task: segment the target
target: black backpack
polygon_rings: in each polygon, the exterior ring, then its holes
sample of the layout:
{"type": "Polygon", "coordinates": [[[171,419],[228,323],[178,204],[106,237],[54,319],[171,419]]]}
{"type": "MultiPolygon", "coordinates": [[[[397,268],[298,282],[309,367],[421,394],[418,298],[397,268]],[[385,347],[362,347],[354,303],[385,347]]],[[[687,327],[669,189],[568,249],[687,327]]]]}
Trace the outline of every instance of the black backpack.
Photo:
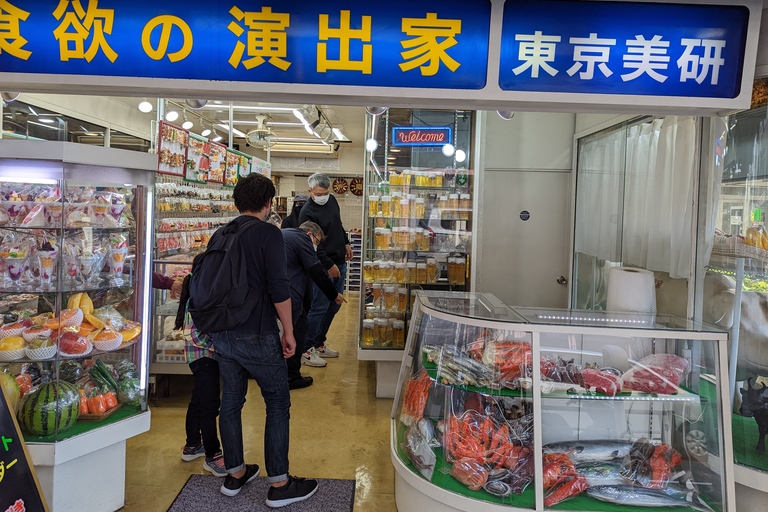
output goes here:
{"type": "Polygon", "coordinates": [[[244,248],[241,242],[241,234],[262,221],[254,217],[241,220],[234,220],[219,230],[215,238],[192,270],[189,285],[190,297],[188,310],[197,329],[201,332],[208,334],[234,329],[245,322],[263,296],[263,292],[249,286],[247,275],[247,266],[254,263],[245,261],[244,248]]]}

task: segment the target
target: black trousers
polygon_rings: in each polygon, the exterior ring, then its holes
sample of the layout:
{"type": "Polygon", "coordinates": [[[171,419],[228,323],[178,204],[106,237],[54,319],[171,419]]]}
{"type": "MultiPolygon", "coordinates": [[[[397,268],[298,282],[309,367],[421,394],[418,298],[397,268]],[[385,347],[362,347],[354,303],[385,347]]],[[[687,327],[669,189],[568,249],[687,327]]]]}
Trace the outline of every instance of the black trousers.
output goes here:
{"type": "Polygon", "coordinates": [[[294,355],[287,359],[288,375],[289,381],[296,379],[301,377],[300,371],[301,367],[301,356],[308,349],[304,346],[308,329],[307,313],[303,310],[297,316],[293,316],[294,320],[294,337],[296,341],[296,350],[294,355]]]}
{"type": "Polygon", "coordinates": [[[189,363],[189,365],[194,377],[194,386],[186,417],[186,446],[196,446],[202,440],[205,450],[206,457],[214,457],[221,449],[217,429],[217,421],[220,405],[220,375],[218,362],[211,358],[205,357],[189,363]]]}

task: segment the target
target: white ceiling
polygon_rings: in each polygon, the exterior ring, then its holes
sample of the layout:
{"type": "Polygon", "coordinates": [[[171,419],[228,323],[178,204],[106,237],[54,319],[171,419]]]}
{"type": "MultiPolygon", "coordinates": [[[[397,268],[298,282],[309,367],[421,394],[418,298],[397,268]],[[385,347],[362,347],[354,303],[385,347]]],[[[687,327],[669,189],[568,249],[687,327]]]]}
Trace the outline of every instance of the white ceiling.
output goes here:
{"type": "MultiPolygon", "coordinates": [[[[245,134],[256,128],[257,115],[267,115],[267,125],[274,133],[278,140],[289,141],[296,145],[296,152],[310,152],[313,146],[324,146],[317,137],[309,134],[292,112],[294,108],[302,110],[306,105],[294,104],[273,104],[261,102],[239,102],[233,102],[234,114],[234,128],[245,134]],[[305,139],[293,141],[289,139],[305,139]]],[[[339,142],[343,148],[364,148],[366,107],[354,106],[340,106],[316,105],[333,127],[339,128],[350,142],[339,142]]],[[[173,109],[180,112],[185,111],[188,120],[194,123],[191,132],[199,134],[213,123],[218,134],[224,136],[223,144],[227,142],[227,128],[220,125],[229,125],[229,102],[211,101],[203,109],[195,110],[187,108],[184,99],[169,99],[167,110],[173,109]]],[[[114,99],[136,109],[143,98],[134,98],[123,97],[114,99]]],[[[234,142],[244,145],[245,140],[236,134],[234,142]]],[[[145,115],[150,119],[155,119],[158,114],[154,111],[145,115]]],[[[173,124],[181,125],[184,117],[180,116],[173,124]]],[[[157,98],[147,98],[153,105],[157,105],[157,98]]],[[[314,118],[307,118],[309,124],[318,119],[316,113],[314,118]]]]}

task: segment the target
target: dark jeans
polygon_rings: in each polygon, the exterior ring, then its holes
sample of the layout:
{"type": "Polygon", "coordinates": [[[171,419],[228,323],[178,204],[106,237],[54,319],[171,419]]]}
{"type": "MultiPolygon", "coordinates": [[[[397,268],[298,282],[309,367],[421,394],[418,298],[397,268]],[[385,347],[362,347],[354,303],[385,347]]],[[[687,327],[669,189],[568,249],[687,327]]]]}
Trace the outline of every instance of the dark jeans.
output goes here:
{"type": "Polygon", "coordinates": [[[194,376],[194,386],[190,402],[188,406],[186,417],[186,446],[196,446],[202,440],[205,450],[206,457],[210,458],[216,455],[221,449],[218,437],[216,419],[219,413],[220,399],[220,379],[219,366],[216,360],[208,357],[204,357],[188,364],[194,376]]]}
{"type": "Polygon", "coordinates": [[[247,391],[249,377],[256,379],[266,406],[266,417],[264,439],[265,460],[269,483],[281,482],[288,477],[290,399],[286,363],[282,353],[282,346],[277,333],[237,332],[226,331],[213,334],[216,356],[222,377],[223,389],[219,424],[226,468],[230,475],[244,468],[243,442],[241,412],[247,391]]]}
{"type": "Polygon", "coordinates": [[[306,338],[308,327],[308,322],[307,315],[303,310],[299,313],[293,312],[294,332],[294,337],[296,341],[296,350],[294,355],[286,360],[289,380],[299,379],[301,376],[300,372],[301,368],[301,356],[309,347],[305,347],[306,338]]]}
{"type": "MultiPolygon", "coordinates": [[[[313,285],[313,296],[312,305],[308,315],[308,321],[309,325],[306,343],[306,349],[313,348],[318,348],[324,345],[328,331],[335,315],[341,307],[332,300],[329,300],[321,290],[315,285],[313,285]]],[[[338,266],[340,273],[340,277],[331,279],[338,293],[343,293],[347,269],[346,263],[338,266]]]]}

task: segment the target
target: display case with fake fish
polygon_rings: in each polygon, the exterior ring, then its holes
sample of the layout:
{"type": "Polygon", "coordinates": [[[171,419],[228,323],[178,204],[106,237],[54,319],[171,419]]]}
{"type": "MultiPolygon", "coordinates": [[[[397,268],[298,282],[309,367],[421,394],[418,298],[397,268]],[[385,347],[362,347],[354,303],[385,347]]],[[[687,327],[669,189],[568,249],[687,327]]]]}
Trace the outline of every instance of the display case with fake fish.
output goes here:
{"type": "Polygon", "coordinates": [[[674,317],[499,307],[489,310],[482,294],[420,292],[403,363],[393,415],[393,448],[400,510],[431,510],[412,494],[426,489],[413,478],[427,479],[430,498],[445,505],[441,492],[459,494],[468,501],[450,501],[451,510],[474,510],[476,500],[495,506],[525,509],[606,510],[638,510],[653,507],[724,511],[733,506],[733,476],[725,465],[731,449],[721,404],[728,391],[723,357],[727,335],[713,328],[674,317]]]}

